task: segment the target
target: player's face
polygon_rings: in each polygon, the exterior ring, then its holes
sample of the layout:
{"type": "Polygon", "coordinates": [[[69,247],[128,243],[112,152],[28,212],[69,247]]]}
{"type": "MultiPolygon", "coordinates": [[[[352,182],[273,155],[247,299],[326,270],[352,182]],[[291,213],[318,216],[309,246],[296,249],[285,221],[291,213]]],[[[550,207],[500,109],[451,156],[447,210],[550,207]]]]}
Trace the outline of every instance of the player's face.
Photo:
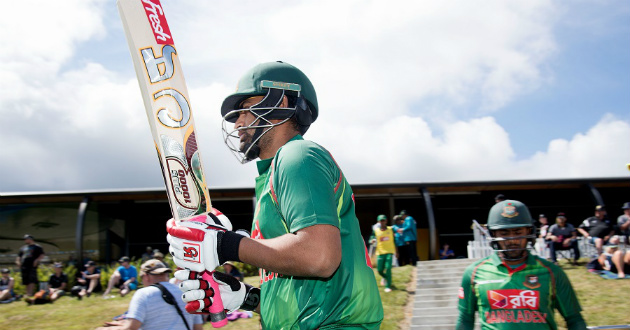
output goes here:
{"type": "MultiPolygon", "coordinates": [[[[235,129],[238,129],[242,127],[247,127],[253,123],[257,119],[251,112],[247,111],[241,111],[238,118],[235,123],[235,129]]],[[[238,132],[239,137],[240,141],[240,149],[243,153],[247,147],[251,144],[253,137],[255,129],[243,129],[238,132]]],[[[263,96],[256,96],[247,99],[241,103],[241,109],[248,109],[252,106],[260,102],[263,98],[263,96]]]]}
{"type": "Polygon", "coordinates": [[[506,251],[502,252],[509,258],[518,258],[523,255],[522,250],[527,247],[527,238],[520,238],[520,237],[528,235],[530,229],[525,227],[517,227],[519,228],[500,229],[495,232],[495,236],[498,238],[503,238],[507,239],[503,241],[499,241],[499,245],[502,250],[514,250],[512,251],[506,251]]]}

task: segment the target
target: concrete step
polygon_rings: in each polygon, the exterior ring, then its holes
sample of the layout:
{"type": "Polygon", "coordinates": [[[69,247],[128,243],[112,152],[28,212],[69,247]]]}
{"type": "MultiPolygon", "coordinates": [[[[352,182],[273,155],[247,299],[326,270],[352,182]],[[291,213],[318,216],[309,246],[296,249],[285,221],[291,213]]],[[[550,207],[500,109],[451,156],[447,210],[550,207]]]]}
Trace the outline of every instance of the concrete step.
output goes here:
{"type": "Polygon", "coordinates": [[[431,276],[427,275],[422,275],[424,276],[419,276],[417,277],[418,281],[434,281],[437,283],[447,281],[461,281],[462,275],[458,275],[438,276],[434,276],[436,275],[431,276]]]}
{"type": "MultiPolygon", "coordinates": [[[[409,330],[451,330],[455,329],[456,325],[456,323],[451,323],[453,324],[444,324],[424,325],[412,325],[409,330]]],[[[481,329],[480,324],[476,324],[474,330],[479,330],[481,329]]]]}
{"type": "Polygon", "coordinates": [[[458,311],[457,307],[424,307],[420,308],[413,308],[413,316],[449,316],[458,315],[459,311],[458,311]]]}
{"type": "Polygon", "coordinates": [[[443,274],[456,273],[463,274],[463,273],[468,266],[446,267],[429,267],[431,268],[421,266],[417,268],[417,274],[423,274],[427,273],[436,274],[443,274]]]}
{"type": "Polygon", "coordinates": [[[418,264],[426,265],[427,264],[442,264],[440,265],[449,264],[470,264],[480,259],[476,259],[460,258],[458,259],[447,259],[433,260],[419,261],[418,264]]]}
{"type": "Polygon", "coordinates": [[[416,283],[416,287],[419,288],[457,288],[461,286],[461,280],[435,281],[428,281],[418,280],[416,283]]]}
{"type": "MultiPolygon", "coordinates": [[[[414,309],[419,308],[453,308],[451,307],[457,308],[459,301],[456,299],[446,299],[444,300],[435,300],[431,301],[423,300],[415,300],[414,303],[414,309]]],[[[415,310],[414,313],[415,315],[415,310]]]]}
{"type": "Polygon", "coordinates": [[[424,287],[417,287],[415,291],[415,295],[428,296],[451,295],[457,297],[458,293],[458,287],[444,287],[440,288],[424,287]]]}
{"type": "Polygon", "coordinates": [[[411,321],[411,325],[435,325],[452,324],[456,324],[457,320],[458,314],[450,315],[414,315],[411,321]]]}

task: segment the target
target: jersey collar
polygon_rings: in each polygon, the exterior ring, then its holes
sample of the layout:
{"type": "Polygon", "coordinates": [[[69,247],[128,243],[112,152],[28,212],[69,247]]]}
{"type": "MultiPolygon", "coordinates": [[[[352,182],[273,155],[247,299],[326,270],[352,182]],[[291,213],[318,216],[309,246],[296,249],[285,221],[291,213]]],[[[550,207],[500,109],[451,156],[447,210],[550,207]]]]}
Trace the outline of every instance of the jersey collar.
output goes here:
{"type": "Polygon", "coordinates": [[[536,264],[535,258],[529,251],[527,257],[525,260],[525,263],[519,267],[515,269],[513,269],[504,264],[503,260],[499,257],[498,252],[494,252],[489,258],[491,263],[497,267],[502,266],[506,268],[507,272],[511,274],[515,272],[520,271],[524,269],[529,265],[533,265],[536,264]]]}
{"type": "MultiPolygon", "coordinates": [[[[267,172],[275,156],[274,157],[257,161],[256,165],[257,165],[258,174],[261,175],[266,172],[267,172]]],[[[297,135],[290,139],[285,145],[293,141],[299,140],[303,140],[303,137],[299,134],[297,134],[297,135]]],[[[283,148],[279,148],[278,152],[276,154],[281,150],[283,148]]]]}

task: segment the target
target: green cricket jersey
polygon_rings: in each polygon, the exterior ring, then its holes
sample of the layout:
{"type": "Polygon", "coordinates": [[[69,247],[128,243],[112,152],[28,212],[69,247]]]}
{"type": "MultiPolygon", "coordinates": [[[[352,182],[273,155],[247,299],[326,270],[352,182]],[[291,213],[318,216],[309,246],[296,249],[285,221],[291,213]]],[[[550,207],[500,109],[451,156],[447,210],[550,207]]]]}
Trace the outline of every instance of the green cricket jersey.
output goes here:
{"type": "Polygon", "coordinates": [[[566,275],[560,267],[548,261],[533,255],[529,254],[524,264],[514,269],[507,267],[496,253],[490,256],[482,259],[467,267],[464,273],[459,293],[459,309],[460,315],[457,326],[458,330],[473,329],[475,311],[478,312],[482,329],[500,330],[505,329],[515,330],[520,329],[558,329],[554,319],[554,309],[558,309],[567,322],[570,330],[577,329],[587,329],[580,313],[581,309],[575,293],[566,275]]]}
{"type": "Polygon", "coordinates": [[[353,193],[343,174],[328,151],[313,142],[305,141],[299,134],[279,149],[274,158],[257,161],[259,175],[256,179],[256,189],[257,204],[252,227],[252,239],[268,239],[295,232],[310,226],[324,224],[339,227],[342,246],[342,259],[339,267],[331,278],[307,278],[280,274],[261,269],[261,321],[264,329],[314,329],[351,328],[378,329],[383,318],[383,309],[373,271],[367,257],[367,253],[355,212],[353,193]]]}

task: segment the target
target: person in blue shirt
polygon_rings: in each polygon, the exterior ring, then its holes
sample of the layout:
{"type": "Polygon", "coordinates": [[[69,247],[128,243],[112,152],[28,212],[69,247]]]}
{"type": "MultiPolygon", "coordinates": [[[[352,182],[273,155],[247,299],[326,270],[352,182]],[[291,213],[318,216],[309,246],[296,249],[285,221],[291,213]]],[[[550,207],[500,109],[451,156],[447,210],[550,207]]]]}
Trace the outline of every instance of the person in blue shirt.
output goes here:
{"type": "Polygon", "coordinates": [[[392,227],[394,232],[394,236],[396,248],[396,255],[398,266],[405,266],[408,262],[408,257],[407,248],[405,244],[402,232],[403,224],[403,220],[400,215],[396,215],[393,217],[394,223],[392,227]]]}
{"type": "Polygon", "coordinates": [[[403,220],[403,228],[399,229],[399,233],[402,233],[408,255],[407,254],[408,261],[411,265],[415,266],[418,259],[417,254],[416,246],[417,238],[417,226],[416,221],[412,216],[408,215],[406,210],[402,210],[400,215],[403,220]]]}
{"type": "Polygon", "coordinates": [[[120,265],[112,275],[109,280],[107,290],[103,293],[103,297],[107,297],[107,296],[114,287],[119,288],[121,297],[123,297],[131,291],[136,290],[138,285],[137,278],[138,277],[136,268],[130,264],[130,257],[125,256],[120,259],[119,260],[120,265]]]}

